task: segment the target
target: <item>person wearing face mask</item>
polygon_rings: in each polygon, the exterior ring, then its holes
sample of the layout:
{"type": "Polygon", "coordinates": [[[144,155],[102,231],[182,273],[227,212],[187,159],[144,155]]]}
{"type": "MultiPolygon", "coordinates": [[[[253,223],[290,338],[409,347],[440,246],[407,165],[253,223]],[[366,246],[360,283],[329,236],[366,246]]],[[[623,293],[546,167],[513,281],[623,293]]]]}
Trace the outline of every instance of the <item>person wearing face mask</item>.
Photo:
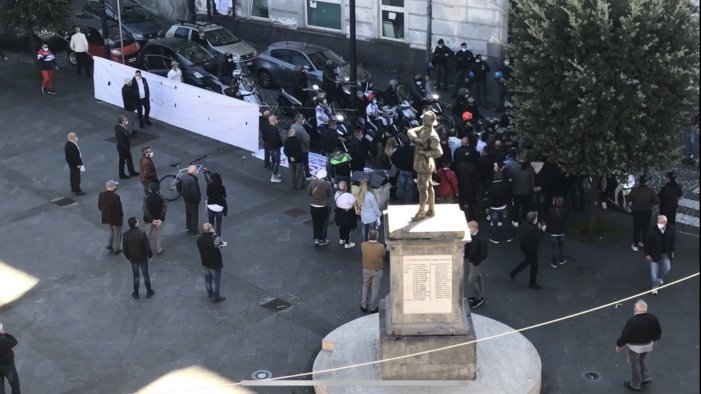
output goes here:
{"type": "Polygon", "coordinates": [[[116,193],[118,182],[112,180],[106,181],[106,190],[100,193],[98,197],[98,208],[101,213],[101,220],[103,224],[107,225],[109,231],[108,242],[106,249],[115,254],[122,252],[121,246],[122,244],[122,234],[121,230],[123,223],[123,210],[120,196],[116,193]]]}
{"type": "Polygon", "coordinates": [[[510,66],[511,62],[509,58],[505,58],[502,65],[497,70],[495,74],[495,79],[497,75],[501,76],[497,80],[499,88],[499,106],[498,110],[501,111],[505,110],[504,102],[511,102],[511,96],[510,91],[507,86],[506,82],[511,79],[513,72],[513,68],[510,66]]]}
{"type": "Polygon", "coordinates": [[[325,97],[320,97],[317,102],[315,109],[315,115],[316,119],[317,127],[322,134],[324,129],[326,129],[330,118],[327,106],[327,101],[325,97]]]}
{"type": "Polygon", "coordinates": [[[657,295],[657,287],[663,284],[663,277],[671,270],[671,259],[674,258],[675,240],[675,227],[669,224],[666,215],[659,215],[657,219],[656,225],[652,226],[648,233],[644,248],[646,261],[650,263],[650,268],[652,287],[651,294],[657,295]]]}
{"type": "Polygon", "coordinates": [[[71,191],[77,195],[85,195],[80,186],[81,178],[80,173],[86,171],[82,161],[80,149],[79,149],[77,144],[78,138],[75,132],[70,132],[67,136],[67,140],[64,147],[65,159],[69,167],[71,191]]]}
{"type": "Polygon", "coordinates": [[[146,79],[141,77],[141,70],[137,70],[134,77],[133,77],[131,86],[134,94],[138,97],[137,110],[141,130],[145,127],[144,124],[148,125],[152,125],[149,117],[150,111],[150,93],[148,84],[146,79]]]}
{"type": "Polygon", "coordinates": [[[393,107],[399,105],[399,98],[397,92],[398,82],[395,78],[389,81],[388,86],[384,93],[383,97],[383,101],[385,105],[393,107]]]}
{"type": "Polygon", "coordinates": [[[132,135],[136,135],[136,130],[134,130],[134,122],[137,115],[137,109],[139,106],[139,99],[138,92],[135,92],[132,86],[132,79],[128,78],[124,79],[124,84],[121,91],[122,95],[123,103],[123,108],[126,112],[128,123],[128,129],[132,135]]]}
{"type": "Polygon", "coordinates": [[[412,102],[412,105],[418,114],[422,113],[426,98],[426,90],[423,82],[423,78],[417,74],[414,78],[414,82],[411,87],[410,94],[412,102]]]}
{"type": "Polygon", "coordinates": [[[368,126],[372,129],[374,128],[377,136],[383,135],[384,131],[384,126],[381,119],[382,114],[379,107],[376,96],[371,93],[368,97],[369,103],[366,108],[365,113],[366,113],[368,126]]]}
{"type": "Polygon", "coordinates": [[[158,184],[159,182],[155,166],[152,159],[153,155],[153,151],[149,146],[142,148],[142,156],[140,160],[140,180],[144,188],[144,192],[147,196],[149,193],[149,186],[152,182],[158,184]]]}
{"type": "Polygon", "coordinates": [[[178,62],[172,60],[171,65],[171,71],[170,69],[167,75],[168,79],[173,81],[182,82],[183,80],[182,75],[182,71],[180,70],[178,62]]]}
{"type": "Polygon", "coordinates": [[[119,159],[118,171],[120,179],[128,179],[132,176],[137,176],[140,174],[134,170],[133,159],[130,151],[131,139],[130,135],[127,129],[128,121],[126,115],[121,115],[118,119],[118,124],[114,127],[117,144],[117,148],[119,159]],[[124,170],[125,163],[126,163],[130,176],[127,176],[124,170]]]}
{"type": "Polygon", "coordinates": [[[475,61],[468,72],[472,72],[474,76],[472,82],[472,92],[482,106],[486,106],[487,90],[486,80],[487,74],[491,71],[489,66],[483,58],[481,54],[477,54],[475,57],[475,61]]]}
{"type": "Polygon", "coordinates": [[[448,58],[454,55],[453,51],[445,45],[443,39],[439,39],[432,55],[431,62],[436,73],[436,89],[438,91],[447,89],[447,72],[448,58]]]}
{"type": "Polygon", "coordinates": [[[473,53],[467,48],[467,43],[462,42],[460,49],[455,55],[456,72],[455,73],[455,86],[451,98],[456,98],[459,94],[459,90],[466,87],[468,81],[467,74],[475,59],[473,53]]]}
{"type": "Polygon", "coordinates": [[[521,153],[518,159],[519,165],[514,167],[509,173],[511,178],[512,186],[513,207],[512,214],[512,223],[515,227],[519,225],[519,221],[524,219],[531,208],[532,197],[535,187],[535,172],[532,166],[531,166],[525,153],[521,153]]]}
{"type": "Polygon", "coordinates": [[[75,33],[71,36],[69,44],[71,50],[76,54],[77,66],[77,74],[81,76],[81,69],[85,69],[87,77],[91,78],[90,65],[91,59],[88,53],[89,47],[87,39],[84,33],[82,33],[80,27],[76,26],[74,29],[75,33]]]}
{"type": "Polygon", "coordinates": [[[547,226],[538,222],[538,213],[534,211],[527,213],[525,222],[519,228],[519,238],[521,250],[524,255],[524,260],[513,269],[509,274],[512,281],[515,281],[517,274],[527,267],[530,267],[529,284],[529,288],[538,290],[543,288],[537,283],[538,263],[538,252],[540,240],[543,232],[547,226]]]}
{"type": "Polygon", "coordinates": [[[37,55],[38,64],[43,80],[41,88],[42,93],[47,94],[57,94],[53,89],[53,81],[52,79],[54,70],[58,70],[58,68],[54,54],[50,51],[47,44],[43,44],[37,55]]]}

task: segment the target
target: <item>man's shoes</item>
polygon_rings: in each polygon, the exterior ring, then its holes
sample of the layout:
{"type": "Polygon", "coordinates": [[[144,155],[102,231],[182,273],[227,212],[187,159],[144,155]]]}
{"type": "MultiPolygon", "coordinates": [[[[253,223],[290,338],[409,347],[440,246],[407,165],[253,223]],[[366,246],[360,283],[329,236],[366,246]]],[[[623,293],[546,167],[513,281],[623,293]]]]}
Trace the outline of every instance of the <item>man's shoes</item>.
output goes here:
{"type": "Polygon", "coordinates": [[[106,246],[106,249],[110,251],[113,251],[113,247],[111,246],[106,246]]]}
{"type": "Polygon", "coordinates": [[[368,312],[367,308],[366,308],[362,306],[360,308],[363,313],[367,313],[368,312]]]}
{"type": "Polygon", "coordinates": [[[147,290],[146,298],[151,298],[155,293],[155,291],[153,290],[147,290]]]}
{"type": "Polygon", "coordinates": [[[164,250],[162,250],[155,252],[159,255],[162,255],[164,252],[164,250]]]}
{"type": "Polygon", "coordinates": [[[500,242],[491,238],[490,237],[489,241],[495,244],[500,244],[500,242]]]}
{"type": "Polygon", "coordinates": [[[638,247],[643,248],[644,248],[644,246],[643,242],[638,242],[638,247]]]}
{"type": "Polygon", "coordinates": [[[652,295],[658,295],[658,293],[657,289],[652,289],[651,294],[652,295]]]}
{"type": "Polygon", "coordinates": [[[210,301],[213,303],[218,303],[224,301],[226,298],[222,296],[216,296],[210,301]]]}
{"type": "Polygon", "coordinates": [[[223,241],[222,241],[220,245],[221,247],[225,247],[229,244],[227,242],[223,241]]]}
{"type": "Polygon", "coordinates": [[[200,235],[199,232],[190,232],[189,235],[194,238],[197,237],[201,236],[200,235]]]}
{"type": "Polygon", "coordinates": [[[535,290],[539,290],[543,288],[540,285],[536,284],[530,284],[528,287],[535,290]]]}
{"type": "Polygon", "coordinates": [[[84,191],[80,190],[73,192],[77,195],[85,195],[86,193],[84,191]]]}
{"type": "Polygon", "coordinates": [[[145,119],[145,124],[151,126],[152,124],[152,122],[151,121],[147,119],[146,121],[145,119]]]}
{"type": "Polygon", "coordinates": [[[346,244],[345,243],[344,248],[348,249],[351,248],[353,248],[355,245],[355,243],[351,242],[346,244]]]}
{"type": "Polygon", "coordinates": [[[319,240],[319,244],[317,245],[322,246],[326,245],[330,242],[329,241],[325,239],[323,240],[319,240]]]}
{"type": "Polygon", "coordinates": [[[134,172],[130,174],[131,177],[135,177],[139,176],[139,172],[134,172]]]}
{"type": "Polygon", "coordinates": [[[648,380],[644,380],[642,383],[642,385],[645,385],[650,383],[653,381],[650,379],[646,379],[648,380]]]}
{"type": "Polygon", "coordinates": [[[122,179],[130,179],[130,176],[124,175],[120,175],[119,178],[122,179]]]}
{"type": "Polygon", "coordinates": [[[379,312],[379,308],[375,308],[377,309],[370,310],[369,313],[370,314],[378,313],[379,312]]]}
{"type": "Polygon", "coordinates": [[[631,247],[632,250],[636,252],[640,249],[637,248],[639,247],[634,244],[632,244],[631,247]]]}
{"type": "Polygon", "coordinates": [[[468,301],[470,304],[476,300],[476,298],[474,297],[468,297],[468,301]]]}
{"type": "Polygon", "coordinates": [[[550,265],[550,266],[554,268],[558,268],[559,266],[559,264],[551,262],[550,265]]]}
{"type": "Polygon", "coordinates": [[[43,94],[46,94],[47,93],[44,87],[42,85],[41,90],[43,94]]]}
{"type": "Polygon", "coordinates": [[[48,90],[47,93],[53,95],[54,95],[57,93],[53,90],[48,90]]]}
{"type": "Polygon", "coordinates": [[[627,381],[623,383],[623,386],[628,389],[632,391],[641,391],[641,388],[638,387],[638,388],[632,386],[630,381],[627,381]]]}
{"type": "Polygon", "coordinates": [[[476,309],[483,304],[484,300],[484,297],[481,298],[470,303],[470,308],[472,309],[476,309]]]}
{"type": "Polygon", "coordinates": [[[272,174],[270,180],[271,183],[280,183],[281,181],[281,179],[280,178],[275,176],[275,174],[272,174]]]}
{"type": "Polygon", "coordinates": [[[508,238],[506,242],[509,243],[513,241],[513,238],[509,238],[509,240],[508,238]]]}
{"type": "Polygon", "coordinates": [[[340,241],[339,239],[339,244],[342,245],[346,244],[345,243],[345,242],[342,238],[340,241]]]}
{"type": "Polygon", "coordinates": [[[314,241],[314,246],[317,247],[319,246],[319,241],[320,240],[316,239],[314,241]]]}
{"type": "Polygon", "coordinates": [[[518,227],[518,222],[516,221],[512,221],[512,225],[515,227],[518,227]]]}
{"type": "Polygon", "coordinates": [[[564,259],[559,263],[559,265],[563,265],[567,263],[567,261],[568,260],[564,259]]]}
{"type": "Polygon", "coordinates": [[[137,292],[133,292],[132,294],[132,298],[137,299],[139,299],[139,293],[137,292]]]}

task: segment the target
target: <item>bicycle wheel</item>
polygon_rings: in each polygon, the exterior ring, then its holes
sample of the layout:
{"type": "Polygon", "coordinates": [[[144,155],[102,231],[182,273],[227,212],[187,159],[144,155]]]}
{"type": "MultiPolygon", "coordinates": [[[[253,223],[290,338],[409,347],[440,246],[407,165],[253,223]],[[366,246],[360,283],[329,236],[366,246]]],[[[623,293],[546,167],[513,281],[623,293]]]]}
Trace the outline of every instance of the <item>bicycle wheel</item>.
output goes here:
{"type": "Polygon", "coordinates": [[[178,199],[181,195],[177,190],[176,186],[177,180],[175,175],[165,175],[160,180],[160,192],[163,198],[168,201],[174,201],[178,199]]]}

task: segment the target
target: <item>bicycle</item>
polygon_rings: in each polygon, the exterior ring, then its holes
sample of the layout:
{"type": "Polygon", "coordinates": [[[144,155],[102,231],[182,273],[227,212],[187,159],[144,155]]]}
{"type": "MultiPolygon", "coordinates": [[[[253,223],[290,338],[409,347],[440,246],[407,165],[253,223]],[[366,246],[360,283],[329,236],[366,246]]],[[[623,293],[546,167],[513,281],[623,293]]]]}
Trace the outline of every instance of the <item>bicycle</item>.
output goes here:
{"type": "MultiPolygon", "coordinates": [[[[199,157],[189,163],[187,167],[179,169],[175,175],[171,174],[163,176],[159,181],[160,191],[163,198],[168,201],[176,201],[181,195],[177,188],[178,183],[187,172],[190,165],[196,165],[196,171],[195,176],[199,175],[200,172],[203,172],[206,183],[208,184],[212,182],[210,173],[206,165],[206,161],[209,155],[205,155],[200,157],[199,157]]],[[[181,164],[180,162],[176,163],[170,164],[171,167],[176,168],[181,164]]]]}

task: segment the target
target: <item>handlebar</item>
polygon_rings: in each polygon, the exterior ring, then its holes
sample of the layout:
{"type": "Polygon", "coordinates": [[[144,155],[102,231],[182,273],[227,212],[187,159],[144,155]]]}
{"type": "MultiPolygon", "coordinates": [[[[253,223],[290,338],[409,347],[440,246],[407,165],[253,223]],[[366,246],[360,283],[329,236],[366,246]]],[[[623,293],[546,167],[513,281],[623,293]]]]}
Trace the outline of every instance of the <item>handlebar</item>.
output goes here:
{"type": "Polygon", "coordinates": [[[206,160],[209,156],[209,154],[206,154],[202,156],[195,159],[191,162],[190,161],[189,165],[192,165],[200,163],[204,160],[206,160]]]}

